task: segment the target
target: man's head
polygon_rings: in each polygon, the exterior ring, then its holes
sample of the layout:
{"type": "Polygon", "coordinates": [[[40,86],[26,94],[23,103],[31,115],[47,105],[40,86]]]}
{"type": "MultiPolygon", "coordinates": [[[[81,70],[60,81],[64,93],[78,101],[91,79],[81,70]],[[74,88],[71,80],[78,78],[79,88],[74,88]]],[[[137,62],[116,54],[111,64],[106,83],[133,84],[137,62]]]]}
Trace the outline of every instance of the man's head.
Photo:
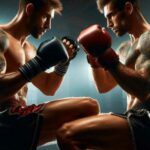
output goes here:
{"type": "Polygon", "coordinates": [[[133,17],[132,17],[135,11],[137,12],[139,10],[138,1],[139,0],[97,0],[97,2],[98,10],[102,13],[104,13],[104,15],[107,20],[107,26],[112,29],[114,33],[118,36],[120,36],[128,32],[131,25],[130,22],[133,17]]]}
{"type": "Polygon", "coordinates": [[[26,19],[26,27],[29,32],[33,37],[38,38],[42,36],[46,31],[46,30],[51,28],[51,20],[54,16],[55,12],[60,14],[63,8],[61,3],[60,0],[20,0],[19,7],[19,12],[21,15],[22,11],[25,15],[26,19]]]}

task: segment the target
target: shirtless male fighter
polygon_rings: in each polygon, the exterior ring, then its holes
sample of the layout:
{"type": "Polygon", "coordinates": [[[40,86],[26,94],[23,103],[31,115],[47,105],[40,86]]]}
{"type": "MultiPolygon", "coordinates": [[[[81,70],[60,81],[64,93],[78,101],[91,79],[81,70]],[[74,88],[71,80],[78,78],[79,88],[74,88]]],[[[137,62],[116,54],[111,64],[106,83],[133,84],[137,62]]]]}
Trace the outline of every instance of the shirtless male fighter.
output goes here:
{"type": "Polygon", "coordinates": [[[58,0],[20,0],[18,13],[16,15],[9,23],[0,25],[0,136],[0,150],[35,150],[37,146],[55,139],[57,131],[62,124],[75,119],[93,115],[99,113],[99,107],[96,100],[87,97],[67,98],[50,102],[44,104],[27,106],[26,101],[27,88],[26,83],[31,82],[46,95],[54,95],[60,85],[67,70],[70,60],[75,56],[75,46],[71,39],[65,38],[61,40],[55,37],[40,44],[39,48],[37,50],[31,43],[27,41],[29,36],[31,35],[36,38],[40,38],[47,30],[51,28],[51,20],[54,16],[55,13],[60,13],[62,9],[62,3],[58,0]],[[49,73],[43,71],[53,66],[55,66],[53,71],[49,73]]]}
{"type": "Polygon", "coordinates": [[[139,8],[138,1],[136,0],[97,0],[98,10],[103,13],[107,21],[107,27],[111,29],[117,36],[121,36],[127,33],[131,37],[129,41],[124,42],[119,46],[119,50],[115,52],[111,47],[111,37],[107,31],[99,25],[93,25],[87,28],[80,33],[78,40],[81,44],[87,55],[88,61],[91,65],[94,79],[97,88],[100,92],[104,93],[109,91],[117,85],[127,92],[127,112],[123,114],[115,114],[111,113],[105,114],[101,114],[77,120],[64,124],[58,133],[57,138],[59,142],[59,146],[61,150],[81,150],[85,149],[108,150],[150,150],[150,141],[149,143],[150,135],[150,25],[143,16],[139,8]]]}

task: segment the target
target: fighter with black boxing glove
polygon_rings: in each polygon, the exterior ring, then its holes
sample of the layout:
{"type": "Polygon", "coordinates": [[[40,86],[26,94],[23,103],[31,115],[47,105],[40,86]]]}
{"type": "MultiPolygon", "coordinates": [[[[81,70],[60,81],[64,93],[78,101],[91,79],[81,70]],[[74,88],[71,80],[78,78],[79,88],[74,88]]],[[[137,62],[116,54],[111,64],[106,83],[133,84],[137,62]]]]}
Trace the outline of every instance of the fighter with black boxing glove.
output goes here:
{"type": "Polygon", "coordinates": [[[65,36],[61,38],[61,39],[63,43],[66,47],[67,49],[67,47],[73,49],[70,51],[68,51],[68,55],[70,56],[68,60],[69,61],[63,62],[61,62],[57,64],[54,68],[55,73],[61,76],[64,76],[67,71],[71,60],[72,60],[76,57],[78,50],[79,52],[79,47],[77,43],[72,37],[68,36],[65,36]]]}
{"type": "Polygon", "coordinates": [[[68,61],[69,57],[66,49],[62,41],[55,37],[51,40],[48,40],[40,44],[40,45],[37,51],[37,56],[36,56],[24,65],[19,68],[19,70],[25,77],[29,82],[34,76],[35,76],[39,73],[46,70],[47,69],[57,64],[62,63],[66,63],[68,61]]]}
{"type": "MultiPolygon", "coordinates": [[[[37,51],[37,55],[26,63],[17,69],[19,70],[10,74],[1,74],[1,76],[0,76],[3,80],[1,82],[1,87],[3,87],[3,94],[0,95],[0,96],[4,101],[3,95],[5,95],[5,91],[6,92],[10,93],[6,95],[9,97],[14,92],[16,88],[16,91],[21,87],[27,82],[32,80],[32,78],[49,68],[58,64],[64,63],[68,62],[69,58],[68,53],[65,46],[61,40],[55,37],[50,40],[44,41],[46,42],[41,43],[37,51]],[[7,88],[12,86],[9,86],[14,83],[15,83],[15,86],[13,91],[11,88],[7,88]],[[4,84],[7,89],[7,90],[4,88],[4,84]]],[[[5,47],[3,48],[8,49],[6,48],[10,45],[9,44],[8,40],[4,40],[6,41],[4,45],[5,47]]],[[[0,57],[4,60],[0,62],[6,63],[5,57],[0,57]]],[[[1,55],[3,56],[3,54],[1,55]]]]}

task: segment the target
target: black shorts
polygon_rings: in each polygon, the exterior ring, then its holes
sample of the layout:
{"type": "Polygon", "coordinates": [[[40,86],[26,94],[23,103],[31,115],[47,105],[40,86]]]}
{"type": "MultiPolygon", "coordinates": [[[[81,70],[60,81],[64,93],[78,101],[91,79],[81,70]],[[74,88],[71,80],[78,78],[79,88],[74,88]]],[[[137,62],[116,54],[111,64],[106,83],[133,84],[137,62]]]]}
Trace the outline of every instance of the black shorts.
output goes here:
{"type": "Polygon", "coordinates": [[[32,105],[24,108],[20,107],[14,108],[5,109],[4,111],[0,111],[0,150],[36,150],[39,134],[40,129],[43,117],[42,119],[42,117],[39,112],[43,109],[43,105],[35,106],[36,105],[32,105]]]}
{"type": "Polygon", "coordinates": [[[146,102],[146,103],[140,105],[135,108],[128,111],[124,114],[113,114],[124,118],[126,118],[128,121],[132,137],[135,150],[150,150],[150,102],[146,102]]]}

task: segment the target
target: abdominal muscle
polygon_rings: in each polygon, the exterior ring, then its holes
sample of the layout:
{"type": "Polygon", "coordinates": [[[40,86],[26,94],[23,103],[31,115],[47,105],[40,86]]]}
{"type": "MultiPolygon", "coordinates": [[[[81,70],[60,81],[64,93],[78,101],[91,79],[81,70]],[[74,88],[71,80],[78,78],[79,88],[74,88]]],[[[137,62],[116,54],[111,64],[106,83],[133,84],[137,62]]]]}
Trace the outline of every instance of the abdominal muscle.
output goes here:
{"type": "Polygon", "coordinates": [[[0,110],[3,110],[9,108],[21,106],[21,107],[25,107],[26,105],[26,100],[27,102],[26,98],[27,90],[27,86],[25,86],[13,96],[6,100],[1,104],[0,105],[0,110]]]}

